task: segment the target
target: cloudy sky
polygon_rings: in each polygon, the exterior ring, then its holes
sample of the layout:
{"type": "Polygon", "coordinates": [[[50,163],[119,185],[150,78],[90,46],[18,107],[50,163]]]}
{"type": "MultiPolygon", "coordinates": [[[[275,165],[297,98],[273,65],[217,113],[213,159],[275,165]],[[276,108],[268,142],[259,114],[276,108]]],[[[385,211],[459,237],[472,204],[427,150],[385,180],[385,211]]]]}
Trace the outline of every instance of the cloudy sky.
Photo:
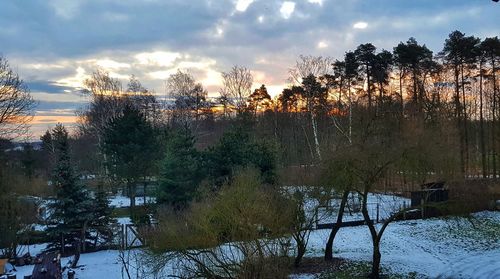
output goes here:
{"type": "Polygon", "coordinates": [[[0,54],[6,57],[28,85],[35,99],[39,102],[33,127],[35,136],[56,122],[75,123],[74,110],[83,106],[87,100],[77,92],[84,79],[97,68],[105,69],[114,77],[126,81],[131,74],[136,75],[146,87],[160,94],[164,92],[164,80],[178,68],[188,70],[207,87],[211,95],[215,95],[220,85],[220,72],[228,70],[232,65],[244,65],[252,70],[256,87],[264,82],[274,95],[281,91],[287,77],[287,71],[299,54],[330,56],[340,59],[344,52],[354,48],[361,43],[371,42],[380,49],[389,49],[412,36],[436,52],[441,51],[444,40],[451,31],[458,30],[481,38],[500,35],[500,4],[488,0],[240,0],[1,0],[0,5],[0,54]]]}

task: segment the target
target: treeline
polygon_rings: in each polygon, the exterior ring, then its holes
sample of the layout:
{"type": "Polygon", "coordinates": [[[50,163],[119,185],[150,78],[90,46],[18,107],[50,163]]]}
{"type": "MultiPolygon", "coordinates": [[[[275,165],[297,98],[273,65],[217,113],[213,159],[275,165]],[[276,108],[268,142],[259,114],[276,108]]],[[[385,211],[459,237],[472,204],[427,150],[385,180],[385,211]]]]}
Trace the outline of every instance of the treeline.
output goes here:
{"type": "Polygon", "coordinates": [[[354,50],[346,52],[342,59],[336,60],[326,57],[301,56],[290,70],[290,85],[273,99],[264,85],[252,91],[252,75],[248,68],[236,66],[222,74],[223,84],[218,98],[208,98],[203,85],[187,72],[179,71],[167,79],[167,98],[157,99],[157,95],[144,88],[133,76],[125,90],[118,81],[111,78],[104,72],[98,71],[86,83],[91,99],[90,105],[81,111],[81,131],[90,137],[97,137],[98,145],[102,144],[102,130],[109,120],[120,114],[126,98],[134,104],[154,127],[189,126],[196,139],[196,146],[203,149],[215,143],[232,121],[244,114],[254,123],[252,134],[272,140],[278,145],[280,161],[285,165],[299,165],[316,163],[321,160],[322,151],[338,148],[340,140],[349,140],[354,114],[364,110],[378,112],[390,110],[396,112],[404,119],[417,119],[427,123],[446,123],[447,129],[455,129],[462,173],[466,175],[496,176],[498,172],[498,78],[498,37],[481,39],[454,30],[445,41],[442,51],[435,53],[412,38],[397,45],[392,51],[380,50],[370,43],[360,45],[354,50]]]}

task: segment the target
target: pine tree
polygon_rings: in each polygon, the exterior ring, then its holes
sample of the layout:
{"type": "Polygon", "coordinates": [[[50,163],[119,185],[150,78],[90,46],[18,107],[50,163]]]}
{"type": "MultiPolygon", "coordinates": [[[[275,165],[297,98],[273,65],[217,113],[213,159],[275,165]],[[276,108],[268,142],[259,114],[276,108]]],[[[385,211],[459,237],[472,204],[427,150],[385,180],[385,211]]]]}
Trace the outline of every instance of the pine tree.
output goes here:
{"type": "Polygon", "coordinates": [[[160,179],[158,194],[158,202],[168,204],[177,209],[183,208],[189,202],[194,198],[198,186],[202,178],[201,170],[200,155],[194,146],[195,140],[188,128],[183,128],[174,132],[167,143],[165,157],[161,164],[162,169],[160,179]]]}
{"type": "Polygon", "coordinates": [[[253,139],[247,131],[242,127],[234,127],[225,133],[217,144],[211,147],[204,153],[206,168],[210,178],[215,186],[220,186],[232,178],[235,172],[239,169],[247,167],[254,167],[259,170],[263,180],[263,182],[271,184],[275,182],[276,174],[276,150],[271,142],[253,139]]]}
{"type": "Polygon", "coordinates": [[[107,163],[113,179],[125,184],[130,198],[130,208],[132,213],[134,213],[136,189],[137,184],[140,179],[150,175],[154,172],[158,155],[158,145],[155,130],[140,111],[133,107],[127,106],[124,110],[122,115],[111,121],[105,132],[103,150],[108,157],[107,163]]]}
{"type": "MultiPolygon", "coordinates": [[[[85,251],[85,246],[90,236],[88,226],[93,218],[93,201],[84,185],[81,184],[76,176],[71,164],[67,131],[62,125],[58,124],[52,131],[51,136],[54,149],[55,167],[53,172],[52,183],[55,188],[56,194],[56,198],[54,202],[51,206],[53,211],[48,229],[48,233],[53,242],[47,247],[50,249],[60,249],[64,254],[64,249],[69,246],[72,246],[78,257],[81,247],[85,251]]],[[[76,261],[72,264],[76,265],[76,261]]]]}
{"type": "Polygon", "coordinates": [[[96,246],[100,240],[105,244],[111,243],[113,239],[113,233],[112,226],[116,224],[116,220],[112,216],[112,209],[109,204],[109,200],[106,191],[99,190],[95,195],[94,208],[94,215],[91,224],[92,229],[97,232],[97,236],[95,240],[95,244],[96,246]]]}
{"type": "Polygon", "coordinates": [[[254,91],[248,98],[248,109],[252,111],[256,115],[260,112],[265,112],[271,109],[272,107],[272,100],[267,90],[266,86],[263,83],[260,88],[254,90],[254,91]]]}

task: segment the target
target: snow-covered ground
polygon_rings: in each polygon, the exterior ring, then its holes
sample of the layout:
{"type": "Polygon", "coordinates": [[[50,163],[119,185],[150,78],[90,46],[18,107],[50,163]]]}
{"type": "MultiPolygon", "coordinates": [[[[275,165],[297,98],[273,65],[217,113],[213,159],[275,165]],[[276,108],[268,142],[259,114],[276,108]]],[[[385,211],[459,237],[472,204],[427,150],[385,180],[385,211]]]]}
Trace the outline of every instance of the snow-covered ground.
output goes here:
{"type": "MultiPolygon", "coordinates": [[[[74,270],[78,279],[86,279],[107,278],[111,279],[128,278],[126,274],[123,263],[124,261],[129,263],[128,268],[132,279],[133,278],[168,278],[170,273],[172,274],[175,267],[171,266],[166,266],[162,269],[160,271],[154,272],[148,266],[141,262],[143,259],[141,254],[141,250],[135,249],[121,253],[117,250],[109,250],[90,253],[82,254],[78,263],[79,267],[74,270]]],[[[31,275],[34,267],[32,264],[27,266],[17,267],[16,278],[23,278],[27,275],[31,275]]],[[[61,258],[61,264],[63,267],[67,265],[71,258],[61,258]]],[[[63,278],[67,278],[67,273],[66,270],[63,274],[63,278]]]]}
{"type": "MultiPolygon", "coordinates": [[[[381,245],[382,261],[382,266],[396,273],[405,274],[415,272],[423,278],[500,278],[500,211],[492,212],[487,211],[473,214],[471,218],[437,218],[396,222],[389,225],[384,234],[381,245]]],[[[367,226],[341,228],[335,240],[334,247],[335,256],[357,261],[371,261],[371,238],[367,226]]],[[[122,266],[119,255],[119,251],[111,250],[81,255],[79,264],[83,266],[76,271],[78,278],[122,278],[122,266]]],[[[306,257],[321,257],[330,230],[316,230],[311,233],[308,249],[306,257]]],[[[381,218],[384,218],[383,212],[392,212],[408,201],[407,199],[384,195],[374,195],[370,197],[375,205],[379,201],[381,218]]],[[[18,279],[32,273],[33,266],[18,267],[18,279]]],[[[30,245],[29,251],[33,256],[46,247],[42,245],[30,245]]],[[[166,266],[164,270],[163,276],[156,278],[165,278],[174,267],[166,266]]],[[[118,218],[118,224],[130,224],[130,218],[118,218]]],[[[66,265],[67,259],[63,259],[62,263],[66,265]]],[[[141,251],[133,250],[132,255],[141,251]]],[[[151,276],[141,278],[155,278],[151,276]]],[[[313,204],[308,202],[308,207],[313,204]]],[[[301,278],[313,278],[313,276],[301,278]]],[[[24,253],[28,250],[26,246],[24,253]]]]}
{"type": "MultiPolygon", "coordinates": [[[[500,212],[481,212],[473,215],[473,219],[458,218],[446,220],[441,218],[395,222],[389,226],[384,234],[381,245],[382,261],[383,266],[397,273],[406,274],[414,272],[425,278],[500,278],[500,212]]],[[[335,256],[358,261],[371,261],[371,242],[369,232],[366,226],[341,228],[334,243],[334,250],[335,256]]],[[[111,250],[81,255],[80,264],[84,266],[77,271],[77,277],[82,279],[91,278],[121,278],[122,270],[118,251],[111,250]]],[[[325,243],[330,230],[318,230],[312,232],[308,249],[306,256],[322,256],[325,243]]],[[[18,278],[31,273],[33,266],[18,267],[18,278]]],[[[30,252],[43,249],[43,244],[30,248],[30,252]]],[[[168,266],[164,272],[172,269],[168,266]]],[[[124,224],[128,220],[122,220],[124,224]]]]}
{"type": "MultiPolygon", "coordinates": [[[[368,196],[367,205],[368,211],[372,220],[377,220],[378,215],[378,220],[382,220],[386,219],[403,208],[409,207],[411,203],[410,199],[394,195],[370,193],[368,196]]],[[[364,220],[361,211],[361,204],[356,194],[352,193],[349,196],[345,211],[342,219],[343,222],[364,220]]],[[[330,201],[329,208],[321,207],[318,210],[318,223],[323,224],[336,222],[338,209],[340,206],[340,199],[335,199],[330,201]]]]}
{"type": "MultiPolygon", "coordinates": [[[[426,220],[419,220],[395,222],[389,225],[383,236],[381,245],[382,265],[397,273],[407,274],[414,271],[426,278],[500,278],[500,212],[483,212],[474,214],[473,224],[465,218],[460,218],[447,220],[435,218],[426,220]]],[[[371,261],[371,239],[367,226],[341,228],[336,237],[334,247],[335,256],[358,261],[371,261]]],[[[324,247],[330,230],[316,230],[311,235],[307,256],[323,256],[324,247]]]]}
{"type": "MultiPolygon", "coordinates": [[[[107,278],[121,278],[122,266],[119,261],[118,251],[114,250],[110,250],[108,251],[103,251],[92,253],[82,254],[79,263],[82,267],[76,270],[76,277],[82,279],[107,278]]],[[[25,275],[31,275],[33,270],[33,265],[28,266],[17,267],[17,278],[24,278],[25,275]]],[[[69,258],[64,258],[60,261],[63,266],[68,262],[69,258]]],[[[64,275],[66,276],[66,271],[64,275]]]]}
{"type": "MultiPolygon", "coordinates": [[[[113,196],[109,197],[110,202],[110,206],[116,207],[118,208],[129,207],[130,205],[130,198],[122,195],[115,195],[117,196],[113,196]]],[[[142,197],[136,197],[136,206],[140,206],[144,204],[144,198],[142,197]]],[[[156,202],[156,198],[147,196],[146,198],[146,202],[147,204],[154,203],[156,202]]]]}

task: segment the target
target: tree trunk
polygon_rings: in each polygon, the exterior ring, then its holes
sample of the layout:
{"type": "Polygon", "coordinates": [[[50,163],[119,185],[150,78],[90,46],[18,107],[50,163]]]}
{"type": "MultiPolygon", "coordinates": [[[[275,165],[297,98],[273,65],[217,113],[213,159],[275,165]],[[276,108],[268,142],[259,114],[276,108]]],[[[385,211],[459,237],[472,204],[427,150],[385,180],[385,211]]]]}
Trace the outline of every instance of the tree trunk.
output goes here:
{"type": "Polygon", "coordinates": [[[468,126],[467,122],[468,118],[467,113],[466,99],[465,92],[465,88],[464,81],[465,83],[464,74],[464,67],[462,64],[461,69],[462,93],[463,104],[462,109],[463,107],[463,122],[464,128],[463,126],[464,132],[464,139],[465,155],[464,164],[465,171],[466,175],[469,169],[469,153],[468,132],[468,126]]]}
{"type": "Polygon", "coordinates": [[[378,238],[373,245],[373,251],[372,268],[370,276],[370,278],[377,279],[380,277],[380,264],[381,260],[380,245],[378,238]]]}
{"type": "Polygon", "coordinates": [[[146,197],[147,195],[146,196],[147,186],[147,181],[145,176],[144,180],[143,191],[143,203],[145,207],[147,203],[146,197]]]}
{"type": "Polygon", "coordinates": [[[351,82],[349,79],[348,84],[348,89],[349,107],[349,142],[351,145],[352,141],[352,103],[351,86],[351,82]]]}
{"type": "Polygon", "coordinates": [[[378,279],[380,275],[379,273],[380,269],[380,263],[381,255],[379,249],[379,245],[380,241],[378,237],[378,234],[374,225],[369,215],[367,207],[367,203],[368,191],[369,187],[365,186],[365,190],[362,197],[363,198],[362,209],[362,213],[365,222],[369,229],[372,240],[373,248],[373,253],[372,270],[370,276],[372,278],[378,279]]]}
{"type": "Polygon", "coordinates": [[[345,206],[347,202],[349,191],[345,190],[342,196],[342,198],[337,218],[337,221],[330,233],[327,243],[325,247],[325,253],[324,258],[325,260],[329,260],[333,259],[333,247],[334,239],[337,233],[340,229],[342,224],[343,215],[345,210],[345,206]]]}
{"type": "Polygon", "coordinates": [[[413,78],[413,95],[414,101],[417,107],[418,112],[420,112],[421,108],[421,105],[420,100],[421,102],[420,96],[418,92],[417,85],[417,78],[416,71],[414,68],[412,72],[413,78]]]}
{"type": "Polygon", "coordinates": [[[492,136],[492,154],[493,152],[492,161],[492,165],[493,177],[495,178],[497,177],[496,156],[497,152],[496,151],[496,126],[495,128],[496,122],[496,116],[497,98],[498,96],[496,84],[496,75],[495,58],[492,58],[492,72],[493,88],[493,92],[492,123],[492,128],[491,132],[492,136]]]}
{"type": "Polygon", "coordinates": [[[303,131],[305,136],[306,140],[309,150],[312,162],[313,160],[314,162],[314,152],[313,152],[311,144],[309,138],[305,129],[303,125],[301,125],[303,131]]]}
{"type": "Polygon", "coordinates": [[[481,155],[482,171],[483,179],[487,177],[486,157],[485,144],[484,122],[483,111],[483,85],[482,64],[482,60],[480,60],[479,68],[480,76],[480,81],[479,79],[480,87],[479,91],[480,103],[480,139],[481,155]]]}
{"type": "Polygon", "coordinates": [[[301,261],[306,251],[306,248],[304,244],[303,243],[299,245],[299,243],[298,242],[297,249],[297,255],[294,260],[294,265],[295,267],[299,267],[301,261]]]}
{"type": "Polygon", "coordinates": [[[367,79],[367,88],[368,102],[368,106],[370,110],[372,107],[371,89],[370,84],[371,82],[370,77],[370,73],[369,66],[367,63],[366,67],[367,79]]]}
{"type": "Polygon", "coordinates": [[[403,89],[403,71],[404,70],[400,69],[399,81],[399,85],[401,102],[401,116],[405,115],[404,114],[404,106],[403,89]]]}
{"type": "Polygon", "coordinates": [[[311,123],[313,130],[314,139],[315,145],[315,149],[319,160],[322,161],[322,159],[319,142],[318,135],[318,133],[317,122],[313,112],[311,110],[311,123]]]}
{"type": "Polygon", "coordinates": [[[128,195],[129,193],[130,203],[130,212],[133,213],[134,213],[135,205],[135,198],[136,194],[135,187],[134,183],[130,181],[127,181],[128,195]]]}
{"type": "Polygon", "coordinates": [[[460,147],[460,159],[461,169],[462,175],[465,175],[465,167],[464,150],[463,135],[462,124],[462,120],[461,118],[462,112],[460,100],[459,77],[459,72],[458,65],[455,65],[454,71],[455,83],[455,116],[457,119],[457,128],[459,133],[460,147]]]}
{"type": "Polygon", "coordinates": [[[81,251],[81,247],[82,245],[81,240],[79,241],[75,241],[74,246],[75,254],[73,260],[71,264],[71,268],[73,269],[76,268],[80,258],[81,251]]]}

